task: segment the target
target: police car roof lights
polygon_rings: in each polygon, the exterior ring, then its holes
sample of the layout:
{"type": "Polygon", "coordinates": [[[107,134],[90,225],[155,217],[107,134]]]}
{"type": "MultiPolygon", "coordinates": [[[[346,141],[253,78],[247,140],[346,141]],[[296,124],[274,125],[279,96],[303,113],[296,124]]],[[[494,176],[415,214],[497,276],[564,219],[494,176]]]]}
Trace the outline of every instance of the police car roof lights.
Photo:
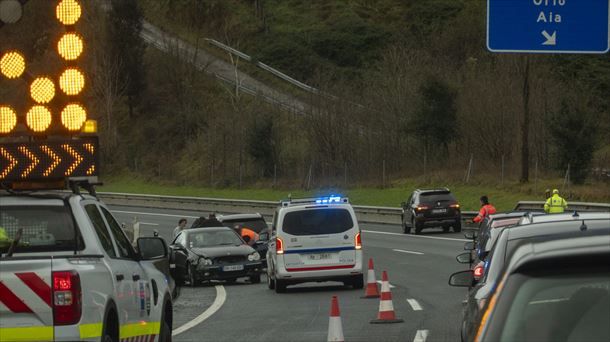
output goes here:
{"type": "Polygon", "coordinates": [[[339,195],[331,195],[327,196],[310,198],[289,198],[285,200],[280,201],[281,206],[286,207],[291,205],[314,204],[322,205],[335,204],[342,204],[349,203],[349,199],[347,197],[343,197],[339,195]]]}

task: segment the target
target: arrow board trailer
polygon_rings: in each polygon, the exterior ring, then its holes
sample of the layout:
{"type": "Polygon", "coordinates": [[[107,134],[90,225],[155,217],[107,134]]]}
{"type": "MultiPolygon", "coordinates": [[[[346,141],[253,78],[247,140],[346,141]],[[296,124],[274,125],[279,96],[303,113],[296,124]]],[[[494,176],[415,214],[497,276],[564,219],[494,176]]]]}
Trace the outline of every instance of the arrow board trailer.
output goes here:
{"type": "Polygon", "coordinates": [[[487,47],[491,52],[540,53],[587,53],[596,54],[607,53],[610,49],[610,27],[609,23],[610,13],[610,0],[487,0],[487,47]]]}

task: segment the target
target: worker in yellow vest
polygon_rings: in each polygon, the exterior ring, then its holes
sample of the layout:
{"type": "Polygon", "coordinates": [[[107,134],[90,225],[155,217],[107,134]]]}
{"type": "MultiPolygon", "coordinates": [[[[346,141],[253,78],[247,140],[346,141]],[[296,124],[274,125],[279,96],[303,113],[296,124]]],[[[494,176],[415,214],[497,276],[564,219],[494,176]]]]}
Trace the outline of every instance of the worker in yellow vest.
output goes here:
{"type": "Polygon", "coordinates": [[[547,200],[544,206],[544,211],[551,214],[554,213],[563,213],[567,207],[568,206],[567,201],[563,198],[559,196],[559,191],[556,189],[553,190],[553,195],[549,198],[547,200]]]}

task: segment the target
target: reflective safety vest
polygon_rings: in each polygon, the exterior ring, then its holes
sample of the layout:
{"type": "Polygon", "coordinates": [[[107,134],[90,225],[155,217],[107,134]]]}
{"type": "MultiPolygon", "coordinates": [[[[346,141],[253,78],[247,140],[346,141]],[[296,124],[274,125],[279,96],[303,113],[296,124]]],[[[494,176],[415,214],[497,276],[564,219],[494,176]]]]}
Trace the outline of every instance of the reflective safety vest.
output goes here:
{"type": "Polygon", "coordinates": [[[251,245],[259,239],[259,235],[257,233],[250,229],[246,228],[242,228],[241,231],[241,237],[248,236],[250,237],[250,241],[247,243],[251,245]]]}
{"type": "Polygon", "coordinates": [[[489,204],[485,204],[480,210],[478,214],[473,220],[474,223],[478,223],[482,221],[485,217],[496,213],[496,209],[493,205],[489,204]]]}
{"type": "Polygon", "coordinates": [[[568,205],[566,201],[561,197],[557,194],[554,194],[553,196],[548,199],[547,200],[544,206],[544,209],[546,213],[563,213],[567,207],[568,205]]]}

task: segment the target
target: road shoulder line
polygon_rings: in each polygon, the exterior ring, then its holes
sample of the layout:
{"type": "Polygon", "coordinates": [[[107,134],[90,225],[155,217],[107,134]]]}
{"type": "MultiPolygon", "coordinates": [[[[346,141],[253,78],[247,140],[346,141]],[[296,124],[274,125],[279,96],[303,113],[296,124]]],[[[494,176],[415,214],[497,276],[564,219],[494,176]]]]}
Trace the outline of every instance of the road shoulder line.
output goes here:
{"type": "Polygon", "coordinates": [[[176,336],[200,324],[206,320],[219,310],[222,306],[226,300],[226,291],[222,285],[215,285],[216,293],[216,297],[214,301],[211,306],[206,309],[203,313],[178,328],[173,330],[172,336],[176,336]]]}

